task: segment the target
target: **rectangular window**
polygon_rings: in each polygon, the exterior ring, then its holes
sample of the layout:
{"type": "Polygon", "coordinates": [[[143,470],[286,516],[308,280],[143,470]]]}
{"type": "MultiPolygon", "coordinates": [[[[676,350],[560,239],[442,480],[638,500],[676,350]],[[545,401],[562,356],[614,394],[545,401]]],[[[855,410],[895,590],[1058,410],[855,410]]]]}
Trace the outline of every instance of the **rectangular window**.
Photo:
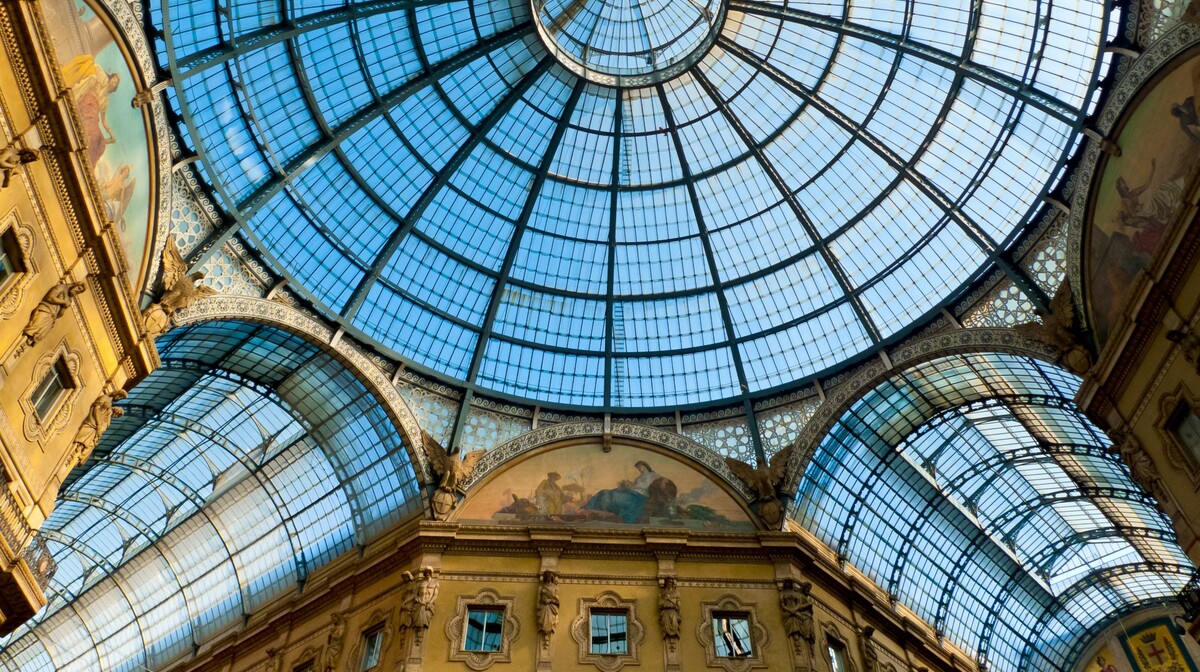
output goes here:
{"type": "Polygon", "coordinates": [[[832,672],[849,672],[845,645],[832,639],[828,641],[828,652],[830,659],[832,672]]]}
{"type": "Polygon", "coordinates": [[[315,663],[312,659],[300,664],[293,668],[293,672],[315,672],[315,663]]]}
{"type": "Polygon", "coordinates": [[[628,655],[627,626],[628,615],[626,611],[594,610],[590,612],[591,645],[590,652],[594,654],[611,655],[628,655]]]}
{"type": "Polygon", "coordinates": [[[713,613],[713,623],[714,643],[717,656],[725,658],[744,658],[753,656],[749,617],[745,614],[735,614],[713,613]]]}
{"type": "Polygon", "coordinates": [[[66,391],[70,386],[70,377],[63,362],[60,358],[53,365],[34,391],[31,401],[35,412],[39,421],[45,421],[53,414],[66,391]]]}
{"type": "Polygon", "coordinates": [[[468,607],[467,614],[467,625],[463,650],[474,652],[497,652],[502,650],[502,637],[504,614],[503,609],[484,607],[468,607]]]}
{"type": "Polygon", "coordinates": [[[361,665],[359,669],[363,671],[370,670],[379,666],[380,662],[383,634],[383,628],[380,626],[368,631],[363,634],[363,643],[362,647],[363,651],[361,665]]]}
{"type": "Polygon", "coordinates": [[[25,270],[18,243],[13,229],[9,228],[0,235],[0,290],[4,287],[8,281],[18,273],[24,272],[25,270]]]}
{"type": "Polygon", "coordinates": [[[1172,417],[1168,428],[1185,452],[1192,460],[1194,464],[1200,464],[1200,418],[1190,404],[1182,400],[1177,407],[1172,417]]]}

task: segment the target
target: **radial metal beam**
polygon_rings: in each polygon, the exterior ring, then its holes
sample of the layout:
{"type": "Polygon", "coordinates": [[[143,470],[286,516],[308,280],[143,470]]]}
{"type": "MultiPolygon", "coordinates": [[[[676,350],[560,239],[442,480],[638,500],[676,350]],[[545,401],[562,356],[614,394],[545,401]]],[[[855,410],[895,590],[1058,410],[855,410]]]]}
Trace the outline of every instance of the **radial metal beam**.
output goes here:
{"type": "MultiPolygon", "coordinates": [[[[403,85],[383,95],[379,100],[355,113],[333,129],[333,133],[322,137],[320,141],[308,146],[284,166],[281,172],[275,174],[244,199],[234,204],[229,214],[234,218],[227,227],[212,234],[189,257],[189,272],[197,270],[264,206],[297,176],[350,137],[394,107],[444,76],[505,45],[528,34],[532,28],[528,20],[495,34],[432,66],[403,85]]],[[[212,167],[206,163],[212,176],[212,167]]]]}
{"type": "Polygon", "coordinates": [[[553,65],[554,59],[547,54],[527,73],[518,81],[480,122],[426,187],[382,247],[370,268],[354,289],[342,312],[342,317],[351,321],[364,300],[370,288],[379,278],[388,262],[426,210],[449,183],[458,170],[484,141],[492,129],[507,116],[510,111],[553,65]]]}
{"type": "MultiPolygon", "coordinates": [[[[503,300],[505,289],[524,235],[553,162],[579,100],[588,82],[582,78],[576,78],[575,85],[563,107],[540,163],[513,230],[498,277],[493,287],[485,316],[465,380],[469,384],[475,383],[485,355],[487,344],[493,332],[496,315],[503,300]]],[[[451,450],[457,452],[461,439],[461,427],[465,425],[466,413],[469,408],[468,399],[464,399],[464,403],[460,411],[461,421],[456,424],[451,450]]]]}
{"type": "Polygon", "coordinates": [[[914,161],[903,159],[884,142],[865,127],[856,123],[817,94],[809,91],[789,75],[744,47],[722,36],[718,41],[722,47],[759,69],[793,93],[818,109],[828,118],[848,133],[860,139],[919,191],[942,209],[949,219],[1015,283],[1020,287],[1034,305],[1042,309],[1047,309],[1045,294],[1032,283],[1025,274],[1004,258],[999,242],[962,210],[951,197],[916,170],[914,161]]]}
{"type": "Polygon", "coordinates": [[[617,88],[614,93],[615,105],[614,113],[613,148],[611,167],[610,206],[606,255],[607,259],[605,318],[605,365],[604,388],[604,407],[609,410],[614,406],[613,399],[614,384],[615,322],[615,275],[618,217],[621,153],[624,119],[624,88],[617,88]]]}
{"type": "MultiPolygon", "coordinates": [[[[708,230],[685,150],[680,137],[671,106],[663,85],[656,86],[664,116],[686,186],[699,235],[719,308],[726,337],[726,343],[735,367],[743,409],[746,416],[756,460],[760,466],[765,466],[768,462],[759,431],[754,408],[749,396],[749,387],[727,298],[720,286],[721,278],[708,230]]],[[[695,76],[703,77],[697,68],[695,76]]]]}
{"type": "Polygon", "coordinates": [[[1003,92],[1046,113],[1073,127],[1078,125],[1083,114],[1080,110],[1017,79],[981,66],[971,61],[968,55],[959,55],[906,39],[899,39],[891,33],[859,24],[848,19],[837,19],[798,8],[793,4],[786,5],[752,0],[730,0],[730,9],[795,23],[839,34],[843,34],[895,50],[903,54],[924,60],[1003,92]]]}
{"type": "Polygon", "coordinates": [[[878,345],[882,341],[881,333],[853,287],[844,269],[823,238],[777,169],[768,159],[739,118],[730,111],[718,92],[701,69],[697,68],[693,73],[693,77],[702,87],[747,148],[752,153],[760,167],[768,176],[776,190],[788,205],[796,219],[819,251],[826,266],[836,279],[843,294],[849,302],[863,328],[874,344],[878,345]]]}

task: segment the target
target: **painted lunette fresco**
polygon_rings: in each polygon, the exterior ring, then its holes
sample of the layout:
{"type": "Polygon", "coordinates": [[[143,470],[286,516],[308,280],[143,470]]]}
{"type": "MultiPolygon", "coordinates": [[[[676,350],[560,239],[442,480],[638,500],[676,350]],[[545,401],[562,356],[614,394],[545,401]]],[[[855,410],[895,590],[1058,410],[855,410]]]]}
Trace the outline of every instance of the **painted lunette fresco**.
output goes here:
{"type": "Polygon", "coordinates": [[[1085,268],[1092,325],[1100,348],[1107,342],[1129,297],[1129,290],[1137,273],[1148,267],[1169,226],[1178,212],[1184,190],[1200,165],[1200,120],[1197,115],[1197,99],[1200,95],[1200,55],[1195,53],[1176,64],[1167,75],[1154,84],[1123,125],[1116,139],[1122,155],[1108,157],[1098,182],[1093,182],[1096,195],[1092,208],[1092,226],[1087,235],[1085,268]]]}
{"type": "Polygon", "coordinates": [[[53,42],[64,83],[70,89],[82,123],[88,158],[99,186],[106,216],[112,222],[127,255],[131,284],[137,289],[149,241],[152,191],[151,158],[146,119],[142,110],[131,105],[136,89],[136,81],[111,29],[91,6],[81,0],[46,0],[39,3],[53,42]]]}
{"type": "Polygon", "coordinates": [[[672,457],[654,451],[630,446],[615,446],[607,454],[598,443],[563,447],[537,453],[497,473],[472,489],[455,518],[460,522],[521,525],[556,524],[589,527],[659,527],[698,530],[752,530],[756,527],[733,497],[700,471],[672,457]]]}

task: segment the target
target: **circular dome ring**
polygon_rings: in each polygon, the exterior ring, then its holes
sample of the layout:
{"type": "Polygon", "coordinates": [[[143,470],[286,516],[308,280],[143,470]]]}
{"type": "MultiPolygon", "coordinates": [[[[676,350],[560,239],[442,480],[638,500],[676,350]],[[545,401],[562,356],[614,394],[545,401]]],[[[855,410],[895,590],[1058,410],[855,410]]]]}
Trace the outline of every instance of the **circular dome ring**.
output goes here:
{"type": "Polygon", "coordinates": [[[600,85],[626,88],[647,86],[670,80],[689,69],[707,54],[720,32],[727,13],[727,0],[659,0],[530,0],[537,31],[547,49],[571,72],[600,85]],[[627,34],[630,26],[641,26],[636,39],[627,34]],[[666,23],[653,20],[669,13],[666,23]]]}
{"type": "MultiPolygon", "coordinates": [[[[199,51],[220,54],[220,62],[193,73],[201,58],[176,32],[167,31],[188,135],[198,141],[204,171],[247,239],[294,289],[352,334],[413,366],[482,393],[558,407],[622,410],[700,407],[778,393],[894,342],[977,279],[1002,270],[995,261],[1016,242],[1063,163],[1096,87],[1106,8],[1078,0],[1080,12],[1038,18],[1041,5],[1027,7],[1032,25],[1051,24],[1013,48],[1003,22],[988,21],[990,3],[952,8],[948,0],[919,0],[901,5],[744,0],[714,6],[713,30],[692,41],[686,20],[635,33],[617,49],[599,39],[599,13],[568,31],[591,51],[546,40],[559,4],[537,16],[531,0],[481,0],[463,12],[461,3],[365,0],[352,9],[324,12],[318,25],[299,14],[278,48],[238,36],[199,51]],[[665,69],[638,73],[650,86],[600,84],[577,69],[614,52],[641,53],[654,44],[669,45],[679,56],[643,66],[691,64],[666,79],[665,69]],[[289,71],[304,75],[285,116],[289,71]],[[925,23],[931,11],[948,17],[934,33],[925,23]]],[[[626,27],[644,28],[629,2],[605,11],[630,11],[626,27]]]]}

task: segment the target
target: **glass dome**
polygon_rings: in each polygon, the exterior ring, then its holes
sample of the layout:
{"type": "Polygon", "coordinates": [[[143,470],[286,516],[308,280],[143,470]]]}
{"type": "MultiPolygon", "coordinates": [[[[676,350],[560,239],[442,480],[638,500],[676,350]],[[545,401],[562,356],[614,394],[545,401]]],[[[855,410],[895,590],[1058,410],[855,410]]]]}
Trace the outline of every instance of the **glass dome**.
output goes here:
{"type": "Polygon", "coordinates": [[[237,231],[301,294],[352,334],[417,367],[475,390],[546,405],[628,410],[702,405],[770,394],[840,366],[901,337],[984,274],[1007,267],[1004,257],[1061,173],[1092,98],[1108,16],[1105,3],[1088,0],[1049,3],[946,0],[900,2],[728,0],[479,0],[471,3],[422,0],[297,1],[281,5],[233,0],[226,7],[207,2],[152,3],[152,17],[163,29],[158,53],[173,77],[172,99],[207,178],[237,231]]]}

